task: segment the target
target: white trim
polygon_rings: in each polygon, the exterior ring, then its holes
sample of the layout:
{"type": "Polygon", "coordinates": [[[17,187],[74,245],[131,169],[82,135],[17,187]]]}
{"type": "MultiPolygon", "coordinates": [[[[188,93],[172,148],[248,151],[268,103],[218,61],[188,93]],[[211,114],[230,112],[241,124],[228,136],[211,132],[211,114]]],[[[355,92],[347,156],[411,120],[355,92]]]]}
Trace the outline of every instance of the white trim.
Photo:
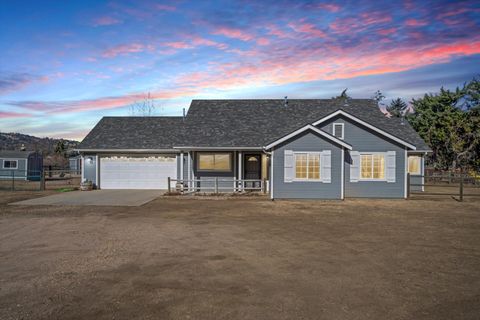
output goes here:
{"type": "Polygon", "coordinates": [[[184,181],[184,154],[182,151],[180,154],[180,180],[184,181]]]}
{"type": "Polygon", "coordinates": [[[425,160],[424,156],[422,156],[421,167],[422,183],[422,192],[426,191],[425,190],[425,160]]]}
{"type": "Polygon", "coordinates": [[[293,151],[294,167],[294,175],[292,178],[292,182],[322,182],[321,168],[322,164],[321,162],[322,160],[322,152],[316,151],[293,151]],[[296,158],[298,154],[306,154],[307,156],[307,165],[306,170],[307,178],[296,178],[296,168],[297,170],[296,163],[297,163],[296,158]],[[308,176],[309,160],[309,156],[310,154],[314,155],[318,155],[319,159],[319,164],[318,169],[319,175],[319,179],[309,179],[308,176]]]}
{"type": "Polygon", "coordinates": [[[100,189],[99,172],[99,157],[97,154],[95,157],[96,169],[95,167],[96,171],[96,181],[95,186],[96,184],[97,189],[100,189]]]}
{"type": "Polygon", "coordinates": [[[342,148],[341,159],[341,163],[342,167],[341,172],[341,199],[344,200],[344,179],[345,173],[344,175],[345,169],[345,161],[344,163],[345,155],[345,148],[342,148]]]}
{"type": "Polygon", "coordinates": [[[345,142],[333,136],[328,133],[313,126],[309,124],[275,141],[264,147],[264,149],[270,149],[275,146],[301,133],[307,130],[311,130],[336,143],[350,150],[352,150],[352,146],[345,142]]]}
{"type": "MultiPolygon", "coordinates": [[[[19,159],[21,158],[4,158],[2,161],[2,169],[11,170],[17,170],[18,168],[19,160],[25,160],[25,158],[19,159]],[[6,168],[5,165],[5,161],[15,161],[16,163],[16,167],[10,167],[6,168]]],[[[27,167],[26,168],[27,170],[27,167]]]]}
{"type": "Polygon", "coordinates": [[[342,110],[338,110],[329,115],[314,122],[313,125],[315,126],[321,123],[338,115],[342,115],[363,125],[368,128],[389,138],[413,150],[417,150],[415,146],[393,135],[388,133],[383,130],[368,123],[342,110]]]}
{"type": "Polygon", "coordinates": [[[408,155],[407,148],[405,148],[405,155],[404,159],[405,163],[404,174],[404,198],[407,199],[407,192],[408,184],[407,186],[408,180],[407,182],[408,168],[408,155]]]}
{"type": "Polygon", "coordinates": [[[233,151],[233,169],[234,179],[233,185],[234,191],[236,190],[237,182],[237,151],[233,151]]]}
{"type": "Polygon", "coordinates": [[[187,157],[187,175],[188,181],[187,185],[188,187],[188,191],[190,191],[191,185],[191,162],[192,162],[191,158],[191,154],[192,153],[188,152],[187,157]]]}
{"type": "Polygon", "coordinates": [[[85,180],[85,166],[84,155],[82,155],[81,158],[81,182],[84,182],[85,180]]]}
{"type": "Polygon", "coordinates": [[[204,147],[184,146],[174,146],[173,149],[178,150],[178,149],[185,150],[198,150],[196,151],[207,150],[209,151],[214,150],[238,150],[240,149],[250,151],[261,151],[263,147],[241,147],[243,146],[235,147],[204,147]]]}
{"type": "MultiPolygon", "coordinates": [[[[387,180],[387,152],[359,152],[360,157],[359,158],[359,182],[386,182],[387,180]],[[362,178],[362,155],[383,155],[384,159],[384,178],[367,178],[362,178]]],[[[372,177],[373,177],[373,156],[372,158],[372,177]]]]}
{"type": "Polygon", "coordinates": [[[271,152],[270,165],[270,197],[272,201],[274,199],[273,195],[273,191],[274,183],[273,176],[274,170],[273,172],[273,167],[274,161],[273,163],[274,155],[274,150],[273,148],[271,152]]]}
{"type": "Polygon", "coordinates": [[[332,135],[339,139],[344,140],[345,136],[344,137],[344,132],[345,124],[341,122],[334,122],[336,123],[332,123],[332,135]],[[336,133],[335,128],[336,125],[340,125],[341,127],[341,137],[338,137],[334,134],[336,133]]]}
{"type": "MultiPolygon", "coordinates": [[[[243,167],[242,169],[243,160],[242,162],[243,153],[244,152],[240,151],[238,153],[238,166],[239,180],[242,180],[243,178],[243,167]]],[[[243,190],[243,186],[242,182],[239,182],[239,189],[242,190],[243,190]]]]}

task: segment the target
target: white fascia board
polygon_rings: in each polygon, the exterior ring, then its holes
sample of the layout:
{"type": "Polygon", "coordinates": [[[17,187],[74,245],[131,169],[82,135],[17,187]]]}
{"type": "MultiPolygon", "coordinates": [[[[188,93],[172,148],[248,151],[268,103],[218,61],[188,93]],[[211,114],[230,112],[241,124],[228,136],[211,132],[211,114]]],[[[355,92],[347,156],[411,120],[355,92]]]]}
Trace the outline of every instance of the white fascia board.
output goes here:
{"type": "Polygon", "coordinates": [[[324,131],[317,128],[309,124],[279,139],[264,147],[264,149],[270,149],[275,146],[307,130],[311,130],[336,143],[350,150],[352,150],[352,146],[349,144],[329,134],[324,131]]]}
{"type": "Polygon", "coordinates": [[[346,117],[372,130],[381,134],[386,137],[390,138],[390,139],[399,143],[413,150],[417,150],[415,146],[393,135],[388,133],[383,130],[368,123],[342,110],[339,110],[329,115],[314,122],[313,125],[315,126],[332,118],[338,115],[341,115],[346,117]]]}
{"type": "Polygon", "coordinates": [[[242,150],[261,151],[264,149],[261,147],[203,147],[183,146],[174,146],[173,148],[177,150],[195,150],[199,151],[204,150],[235,150],[233,151],[242,150]]]}
{"type": "Polygon", "coordinates": [[[180,150],[172,149],[75,149],[75,151],[80,152],[86,153],[91,152],[104,153],[117,153],[121,152],[128,153],[178,153],[179,151],[180,150]]]}

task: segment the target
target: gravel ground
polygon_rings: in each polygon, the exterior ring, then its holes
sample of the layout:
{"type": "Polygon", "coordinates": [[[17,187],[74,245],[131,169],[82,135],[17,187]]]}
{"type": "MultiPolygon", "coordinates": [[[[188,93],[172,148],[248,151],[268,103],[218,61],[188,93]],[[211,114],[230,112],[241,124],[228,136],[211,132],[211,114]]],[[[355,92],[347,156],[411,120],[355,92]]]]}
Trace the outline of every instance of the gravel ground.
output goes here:
{"type": "Polygon", "coordinates": [[[461,203],[448,198],[437,200],[416,200],[278,201],[273,202],[258,198],[206,200],[198,199],[159,198],[141,207],[105,207],[51,206],[28,207],[6,206],[10,202],[39,196],[45,193],[0,193],[0,319],[479,319],[480,310],[480,201],[471,200],[461,203]]]}

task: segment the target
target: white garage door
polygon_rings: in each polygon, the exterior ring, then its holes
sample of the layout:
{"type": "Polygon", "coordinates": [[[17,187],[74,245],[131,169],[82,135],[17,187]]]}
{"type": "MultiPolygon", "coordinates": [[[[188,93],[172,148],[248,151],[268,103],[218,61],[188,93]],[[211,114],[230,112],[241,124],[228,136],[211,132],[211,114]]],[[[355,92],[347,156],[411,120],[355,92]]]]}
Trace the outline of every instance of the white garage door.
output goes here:
{"type": "Polygon", "coordinates": [[[177,166],[175,156],[157,156],[155,157],[102,157],[100,160],[100,189],[167,189],[167,178],[177,179],[177,166]]]}

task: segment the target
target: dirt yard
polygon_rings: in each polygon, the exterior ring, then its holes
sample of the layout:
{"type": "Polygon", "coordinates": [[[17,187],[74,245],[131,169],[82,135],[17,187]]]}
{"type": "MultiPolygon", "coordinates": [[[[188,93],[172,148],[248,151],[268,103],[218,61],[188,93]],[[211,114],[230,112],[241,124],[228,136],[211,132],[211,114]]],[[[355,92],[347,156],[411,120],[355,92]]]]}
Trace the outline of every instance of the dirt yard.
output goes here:
{"type": "Polygon", "coordinates": [[[467,200],[464,204],[448,198],[440,200],[350,200],[342,202],[300,201],[270,201],[259,199],[181,200],[174,198],[159,198],[141,207],[31,207],[6,206],[8,202],[39,196],[43,193],[2,192],[0,196],[0,319],[478,319],[480,314],[480,200],[467,200]]]}

